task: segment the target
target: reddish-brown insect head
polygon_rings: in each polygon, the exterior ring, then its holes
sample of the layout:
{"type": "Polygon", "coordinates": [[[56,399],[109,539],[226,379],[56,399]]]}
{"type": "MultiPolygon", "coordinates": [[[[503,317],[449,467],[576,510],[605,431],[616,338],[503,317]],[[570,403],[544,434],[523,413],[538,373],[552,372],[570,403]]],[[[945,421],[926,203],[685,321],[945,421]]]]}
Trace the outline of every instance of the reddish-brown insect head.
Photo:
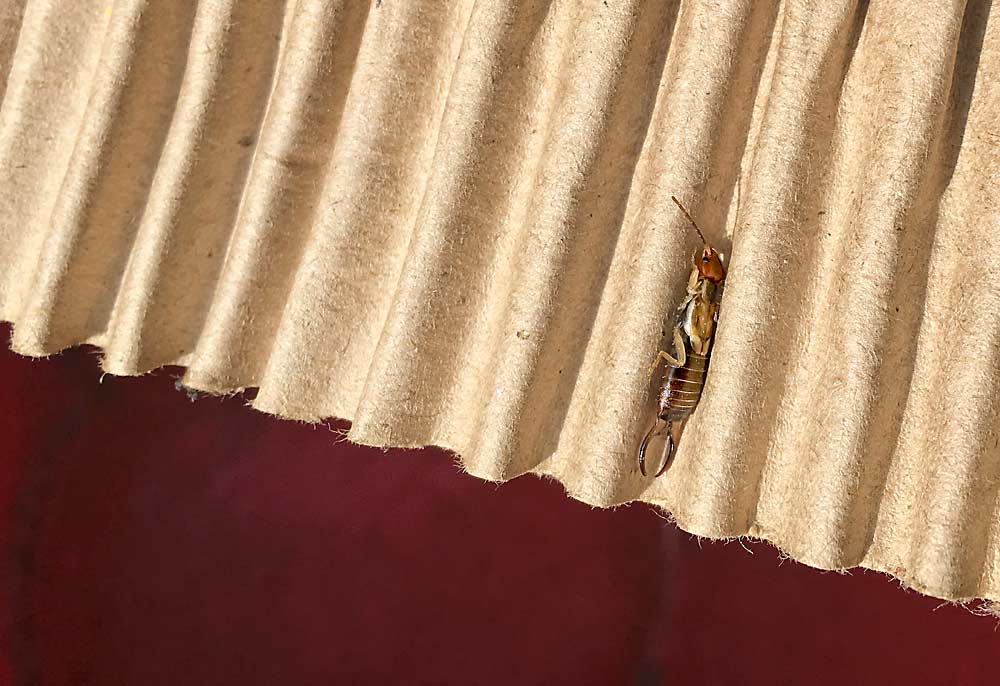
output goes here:
{"type": "Polygon", "coordinates": [[[694,263],[702,278],[714,284],[718,284],[725,279],[726,273],[722,263],[721,257],[718,252],[711,248],[702,231],[686,208],[677,197],[670,197],[688,220],[704,244],[704,248],[700,254],[696,253],[694,257],[694,263]]]}
{"type": "Polygon", "coordinates": [[[719,253],[706,244],[701,252],[695,254],[695,264],[701,277],[714,284],[719,284],[726,278],[726,271],[723,265],[719,253]]]}

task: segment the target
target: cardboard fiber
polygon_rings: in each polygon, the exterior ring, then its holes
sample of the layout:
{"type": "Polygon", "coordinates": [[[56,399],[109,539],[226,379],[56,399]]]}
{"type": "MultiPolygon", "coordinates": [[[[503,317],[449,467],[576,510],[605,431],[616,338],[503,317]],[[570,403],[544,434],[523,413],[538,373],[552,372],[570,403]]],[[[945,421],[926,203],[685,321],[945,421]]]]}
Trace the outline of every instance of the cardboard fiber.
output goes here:
{"type": "Polygon", "coordinates": [[[571,496],[602,507],[640,499],[667,509],[686,531],[712,537],[751,535],[770,540],[800,561],[823,568],[870,567],[939,598],[1000,598],[1000,202],[1000,19],[985,0],[928,3],[744,2],[288,1],[16,0],[0,12],[0,317],[14,323],[13,348],[40,356],[86,341],[104,348],[103,367],[113,374],[139,374],[166,364],[186,365],[185,385],[215,393],[258,386],[257,409],[309,422],[332,416],[352,420],[351,440],[378,446],[444,445],[458,453],[471,474],[498,481],[532,471],[560,479],[571,496]],[[670,471],[658,481],[639,476],[634,451],[654,408],[648,365],[666,337],[697,243],[669,196],[680,196],[731,262],[707,387],[670,471]]]}

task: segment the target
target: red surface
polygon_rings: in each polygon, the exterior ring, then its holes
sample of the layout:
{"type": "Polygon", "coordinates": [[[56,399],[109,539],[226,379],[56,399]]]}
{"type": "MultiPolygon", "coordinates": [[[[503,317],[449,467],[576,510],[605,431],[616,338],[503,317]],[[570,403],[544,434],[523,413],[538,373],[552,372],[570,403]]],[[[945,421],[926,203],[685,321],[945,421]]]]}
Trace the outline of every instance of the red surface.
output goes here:
{"type": "Polygon", "coordinates": [[[858,571],[849,576],[820,572],[780,558],[768,545],[700,544],[640,505],[600,512],[566,498],[560,486],[528,476],[498,487],[463,475],[440,450],[380,452],[349,445],[327,430],[272,419],[248,409],[241,398],[190,400],[174,388],[175,369],[136,379],[103,378],[93,351],[75,351],[37,362],[0,351],[0,429],[6,450],[0,471],[7,621],[0,683],[63,684],[511,684],[995,683],[996,621],[904,591],[882,575],[858,571]]]}

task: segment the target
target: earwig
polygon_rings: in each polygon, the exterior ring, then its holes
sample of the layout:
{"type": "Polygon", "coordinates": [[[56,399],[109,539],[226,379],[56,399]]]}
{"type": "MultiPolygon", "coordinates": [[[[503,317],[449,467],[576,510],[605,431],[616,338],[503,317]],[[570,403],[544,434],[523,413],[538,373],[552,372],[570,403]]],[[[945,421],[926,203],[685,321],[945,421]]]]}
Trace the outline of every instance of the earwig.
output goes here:
{"type": "Polygon", "coordinates": [[[699,402],[705,382],[719,308],[718,299],[726,274],[722,255],[712,248],[690,213],[676,197],[671,196],[673,201],[680,209],[702,240],[703,250],[695,253],[685,296],[678,308],[673,334],[674,355],[662,350],[657,353],[650,374],[662,359],[668,362],[659,395],[657,413],[639,448],[638,459],[640,472],[646,477],[646,453],[651,438],[665,434],[664,458],[655,476],[662,474],[672,462],[684,424],[699,402]]]}

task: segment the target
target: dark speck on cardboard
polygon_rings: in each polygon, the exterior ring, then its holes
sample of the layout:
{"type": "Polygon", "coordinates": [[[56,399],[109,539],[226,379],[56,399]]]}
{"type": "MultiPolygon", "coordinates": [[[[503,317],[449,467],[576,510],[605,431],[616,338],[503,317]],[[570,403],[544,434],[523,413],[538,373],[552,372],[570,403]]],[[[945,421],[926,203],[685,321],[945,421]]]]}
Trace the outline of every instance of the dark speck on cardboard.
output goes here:
{"type": "Polygon", "coordinates": [[[522,340],[528,340],[530,337],[530,333],[525,330],[519,330],[515,333],[517,337],[522,340]]]}
{"type": "Polygon", "coordinates": [[[248,147],[254,143],[254,137],[251,135],[245,135],[238,140],[239,145],[243,147],[248,147]]]}

